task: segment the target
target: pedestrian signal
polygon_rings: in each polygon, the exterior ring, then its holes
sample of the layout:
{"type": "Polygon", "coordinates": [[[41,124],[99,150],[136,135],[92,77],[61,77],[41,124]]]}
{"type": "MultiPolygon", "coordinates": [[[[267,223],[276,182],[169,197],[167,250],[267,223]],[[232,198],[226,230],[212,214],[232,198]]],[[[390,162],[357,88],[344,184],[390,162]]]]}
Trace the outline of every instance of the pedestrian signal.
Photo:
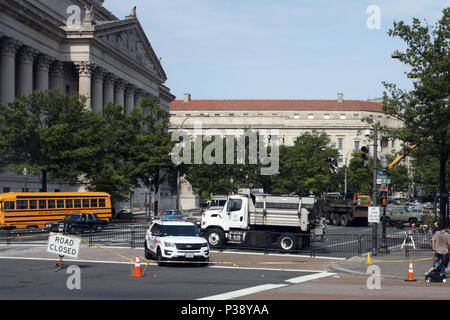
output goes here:
{"type": "Polygon", "coordinates": [[[380,191],[380,200],[381,206],[387,206],[387,202],[388,198],[387,191],[380,191]]]}

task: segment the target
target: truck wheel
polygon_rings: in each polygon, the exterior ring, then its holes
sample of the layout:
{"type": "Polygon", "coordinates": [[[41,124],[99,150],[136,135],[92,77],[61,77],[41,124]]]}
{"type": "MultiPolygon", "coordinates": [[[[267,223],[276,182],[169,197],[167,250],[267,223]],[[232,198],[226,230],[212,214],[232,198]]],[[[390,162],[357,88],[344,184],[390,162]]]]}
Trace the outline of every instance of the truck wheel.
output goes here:
{"type": "Polygon", "coordinates": [[[225,241],[225,237],[223,231],[219,229],[211,229],[207,231],[206,236],[207,240],[211,247],[219,247],[223,245],[225,241]]]}
{"type": "Polygon", "coordinates": [[[345,227],[349,226],[350,222],[350,220],[348,216],[344,214],[345,215],[341,215],[340,220],[340,225],[344,227],[345,227]]]}
{"type": "Polygon", "coordinates": [[[331,216],[331,223],[336,226],[339,226],[340,222],[339,215],[333,213],[331,216]]]}
{"type": "Polygon", "coordinates": [[[277,242],[280,248],[285,251],[291,251],[296,249],[297,247],[297,241],[298,241],[295,236],[285,234],[283,235],[282,235],[278,238],[277,242]]]}

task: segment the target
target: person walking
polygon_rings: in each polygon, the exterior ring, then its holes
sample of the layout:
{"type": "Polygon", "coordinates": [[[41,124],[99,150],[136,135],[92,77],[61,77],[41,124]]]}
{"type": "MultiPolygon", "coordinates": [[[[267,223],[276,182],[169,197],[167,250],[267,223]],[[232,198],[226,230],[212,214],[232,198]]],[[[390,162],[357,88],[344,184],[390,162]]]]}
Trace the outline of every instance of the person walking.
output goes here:
{"type": "Polygon", "coordinates": [[[435,251],[435,257],[437,257],[441,266],[440,272],[441,276],[445,276],[445,270],[448,264],[448,255],[450,247],[450,235],[447,231],[447,226],[443,225],[440,230],[435,233],[432,239],[432,250],[435,251]]]}

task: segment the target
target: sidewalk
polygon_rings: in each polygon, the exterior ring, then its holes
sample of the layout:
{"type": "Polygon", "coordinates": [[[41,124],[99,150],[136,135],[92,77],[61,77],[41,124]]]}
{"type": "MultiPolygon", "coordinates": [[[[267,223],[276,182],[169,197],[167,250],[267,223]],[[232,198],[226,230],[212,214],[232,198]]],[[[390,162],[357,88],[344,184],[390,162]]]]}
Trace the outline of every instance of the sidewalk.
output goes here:
{"type": "MultiPolygon", "coordinates": [[[[425,276],[424,275],[432,265],[432,259],[434,255],[434,251],[411,251],[407,257],[404,252],[395,252],[387,254],[379,254],[376,256],[370,256],[372,264],[373,265],[379,266],[381,270],[381,276],[384,278],[402,279],[404,280],[408,279],[409,265],[411,259],[413,263],[414,279],[419,280],[424,280],[425,276]]],[[[348,273],[357,275],[368,276],[367,269],[369,265],[367,263],[367,254],[360,256],[356,256],[339,263],[330,265],[331,269],[335,271],[348,273]]],[[[447,270],[447,276],[449,275],[449,271],[447,270]]]]}

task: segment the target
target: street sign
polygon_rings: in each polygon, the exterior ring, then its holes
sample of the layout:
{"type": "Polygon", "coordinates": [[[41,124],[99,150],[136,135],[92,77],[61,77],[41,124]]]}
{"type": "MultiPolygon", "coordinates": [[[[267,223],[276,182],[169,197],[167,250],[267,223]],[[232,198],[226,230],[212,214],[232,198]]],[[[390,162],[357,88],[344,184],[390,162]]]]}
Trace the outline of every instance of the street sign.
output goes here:
{"type": "Polygon", "coordinates": [[[387,176],[377,176],[377,184],[389,184],[391,183],[391,179],[387,178],[387,176]]]}
{"type": "Polygon", "coordinates": [[[380,208],[378,207],[373,207],[369,206],[368,209],[368,223],[379,223],[380,221],[380,208]]]}
{"type": "Polygon", "coordinates": [[[71,237],[58,234],[51,234],[48,239],[47,251],[51,253],[57,254],[61,256],[68,256],[76,258],[78,257],[79,250],[81,242],[80,239],[73,238],[71,237]]]}

